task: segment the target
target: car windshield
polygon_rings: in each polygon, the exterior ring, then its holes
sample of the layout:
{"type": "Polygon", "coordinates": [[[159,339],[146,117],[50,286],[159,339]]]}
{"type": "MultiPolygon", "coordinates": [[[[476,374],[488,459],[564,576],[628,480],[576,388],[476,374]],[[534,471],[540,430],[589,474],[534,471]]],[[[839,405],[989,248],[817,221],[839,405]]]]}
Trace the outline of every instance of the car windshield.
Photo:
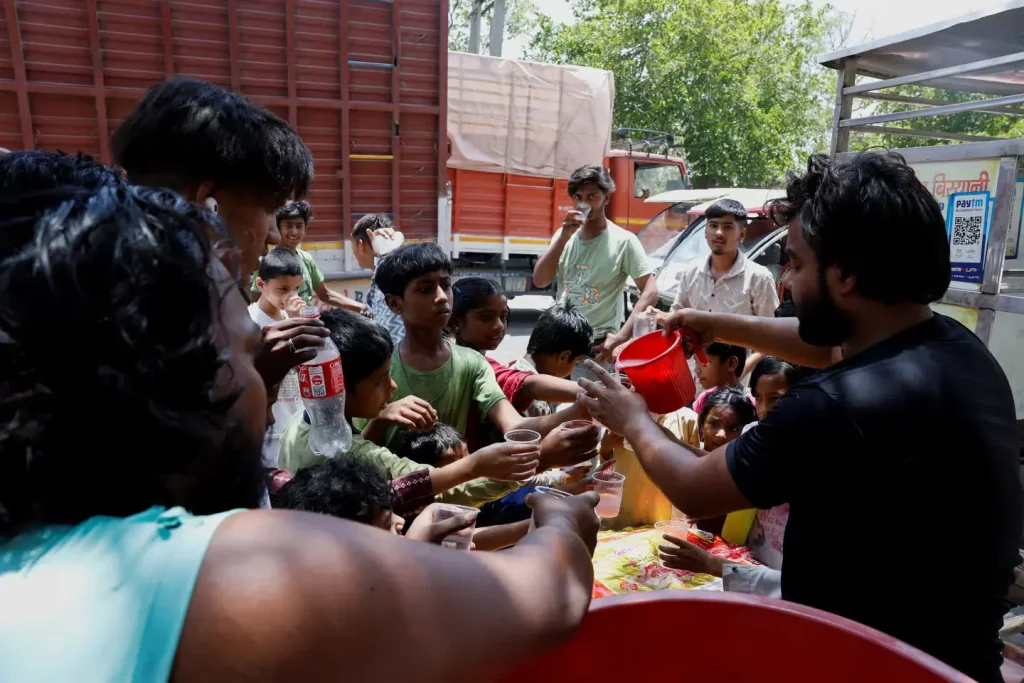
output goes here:
{"type": "MultiPolygon", "coordinates": [[[[710,255],[710,249],[705,234],[706,218],[700,217],[695,222],[684,239],[665,257],[656,278],[657,285],[662,298],[675,298],[679,285],[679,279],[684,268],[694,261],[707,259],[710,255]]],[[[740,250],[746,253],[777,228],[768,218],[756,218],[748,224],[745,240],[740,244],[740,250]]]]}
{"type": "Polygon", "coordinates": [[[655,217],[637,234],[645,253],[652,257],[663,259],[667,256],[675,240],[687,226],[687,210],[693,204],[683,203],[677,203],[662,212],[655,217]]]}

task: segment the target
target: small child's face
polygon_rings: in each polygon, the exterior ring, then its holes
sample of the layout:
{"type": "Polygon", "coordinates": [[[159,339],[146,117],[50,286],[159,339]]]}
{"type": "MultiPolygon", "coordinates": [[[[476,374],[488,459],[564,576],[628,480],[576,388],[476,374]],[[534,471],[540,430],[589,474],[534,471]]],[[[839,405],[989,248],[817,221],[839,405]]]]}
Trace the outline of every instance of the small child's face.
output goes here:
{"type": "Polygon", "coordinates": [[[257,277],[256,285],[260,292],[262,297],[266,297],[273,307],[280,311],[285,309],[285,303],[290,299],[296,295],[302,283],[302,275],[296,275],[294,276],[286,276],[276,277],[266,282],[257,277]]]}
{"type": "Polygon", "coordinates": [[[395,514],[389,509],[382,509],[375,511],[372,526],[385,530],[397,535],[401,535],[405,523],[403,518],[395,514]]]}
{"type": "Polygon", "coordinates": [[[407,327],[434,329],[441,333],[447,326],[451,312],[452,290],[452,276],[445,269],[424,274],[414,279],[408,284],[402,298],[388,296],[388,303],[394,313],[401,316],[407,327]]]}
{"type": "Polygon", "coordinates": [[[304,239],[306,231],[306,225],[301,217],[295,217],[282,220],[279,225],[282,246],[294,250],[298,248],[304,239]]]}
{"type": "Polygon", "coordinates": [[[743,427],[732,407],[728,406],[714,406],[709,411],[703,425],[701,436],[705,451],[710,452],[736,439],[742,432],[743,427]]]}
{"type": "Polygon", "coordinates": [[[391,361],[389,357],[384,364],[373,373],[360,381],[353,387],[345,387],[349,392],[346,396],[345,413],[350,418],[359,418],[372,419],[377,417],[386,406],[398,387],[390,377],[391,361]]]}
{"type": "Polygon", "coordinates": [[[733,386],[737,380],[735,370],[738,359],[733,356],[724,361],[717,357],[708,355],[709,364],[705,366],[699,363],[696,364],[696,373],[704,390],[719,387],[733,386]]]}
{"type": "Polygon", "coordinates": [[[764,420],[774,406],[788,390],[789,386],[786,377],[780,373],[771,375],[764,375],[758,378],[757,386],[753,387],[756,401],[756,411],[759,420],[764,420]]]}
{"type": "Polygon", "coordinates": [[[498,348],[505,336],[508,322],[509,312],[506,297],[502,295],[495,295],[486,301],[483,306],[470,310],[464,319],[457,321],[457,337],[460,344],[481,352],[492,351],[498,348]]]}
{"type": "Polygon", "coordinates": [[[538,371],[544,374],[562,379],[568,378],[579,363],[586,359],[584,356],[574,356],[571,351],[565,351],[558,354],[548,354],[541,358],[534,359],[537,364],[538,371]]]}

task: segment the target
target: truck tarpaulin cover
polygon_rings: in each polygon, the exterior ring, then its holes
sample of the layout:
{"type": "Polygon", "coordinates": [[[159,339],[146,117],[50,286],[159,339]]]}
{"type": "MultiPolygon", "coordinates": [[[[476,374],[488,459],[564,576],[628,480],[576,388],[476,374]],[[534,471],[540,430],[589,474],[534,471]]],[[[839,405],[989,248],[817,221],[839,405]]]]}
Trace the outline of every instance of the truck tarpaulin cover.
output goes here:
{"type": "Polygon", "coordinates": [[[600,164],[610,148],[614,91],[614,78],[612,72],[579,66],[543,64],[455,52],[450,52],[448,73],[448,133],[451,144],[449,167],[473,170],[567,178],[575,168],[588,164],[600,164]]]}

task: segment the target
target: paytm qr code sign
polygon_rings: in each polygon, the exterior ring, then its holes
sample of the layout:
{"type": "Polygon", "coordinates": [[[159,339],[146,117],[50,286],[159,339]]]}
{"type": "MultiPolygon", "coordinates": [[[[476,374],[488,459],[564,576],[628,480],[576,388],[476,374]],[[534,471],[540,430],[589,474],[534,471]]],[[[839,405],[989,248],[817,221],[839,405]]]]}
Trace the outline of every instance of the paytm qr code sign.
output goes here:
{"type": "Polygon", "coordinates": [[[950,198],[950,215],[948,222],[950,229],[950,259],[952,263],[971,264],[981,264],[984,259],[984,248],[988,202],[988,193],[957,194],[950,198]]]}

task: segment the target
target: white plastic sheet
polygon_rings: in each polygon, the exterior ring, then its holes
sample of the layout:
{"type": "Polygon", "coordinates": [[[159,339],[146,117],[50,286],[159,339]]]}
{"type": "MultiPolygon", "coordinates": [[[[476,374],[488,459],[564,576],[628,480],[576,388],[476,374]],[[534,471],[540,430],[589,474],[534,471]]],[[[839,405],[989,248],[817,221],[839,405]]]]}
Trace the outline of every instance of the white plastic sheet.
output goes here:
{"type": "Polygon", "coordinates": [[[568,178],[574,169],[587,164],[601,164],[610,148],[615,79],[611,72],[586,67],[543,64],[450,51],[448,74],[448,132],[452,152],[447,165],[456,168],[562,178],[568,178]]]}

